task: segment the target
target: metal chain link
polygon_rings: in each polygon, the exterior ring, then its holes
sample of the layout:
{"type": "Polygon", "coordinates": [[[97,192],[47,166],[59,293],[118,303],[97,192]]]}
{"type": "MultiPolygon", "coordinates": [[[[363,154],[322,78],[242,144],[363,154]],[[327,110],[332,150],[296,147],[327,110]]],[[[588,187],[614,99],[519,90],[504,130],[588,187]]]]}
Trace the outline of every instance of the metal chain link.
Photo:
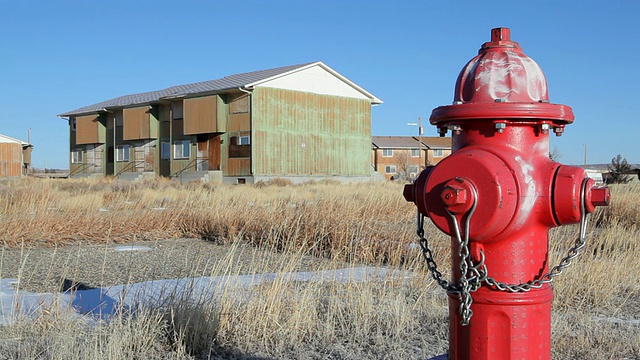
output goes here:
{"type": "MultiPolygon", "coordinates": [[[[586,245],[585,241],[589,215],[586,211],[586,186],[589,179],[584,179],[581,188],[581,217],[579,237],[575,241],[574,245],[567,252],[566,256],[562,258],[558,265],[554,266],[549,272],[543,275],[538,279],[524,283],[516,284],[509,284],[502,282],[497,282],[494,278],[487,276],[485,280],[489,285],[495,286],[498,290],[513,292],[527,292],[533,289],[540,289],[543,285],[552,283],[556,277],[562,274],[565,269],[571,266],[573,260],[579,255],[586,245]]],[[[485,265],[483,273],[488,274],[487,270],[485,265]]]]}
{"type": "Polygon", "coordinates": [[[481,280],[477,277],[473,278],[473,271],[469,274],[470,270],[475,267],[470,256],[469,243],[469,225],[471,218],[475,211],[477,203],[477,192],[473,184],[471,188],[474,194],[473,199],[473,203],[466,217],[464,232],[464,237],[461,236],[460,227],[456,215],[447,210],[447,212],[452,219],[454,230],[458,244],[458,254],[460,258],[460,278],[458,282],[460,290],[458,293],[460,304],[459,312],[462,318],[461,325],[467,326],[473,314],[471,307],[473,299],[470,293],[476,291],[481,285],[481,280]]]}
{"type": "Polygon", "coordinates": [[[451,292],[456,293],[460,290],[453,284],[443,279],[442,273],[437,269],[437,264],[434,259],[433,254],[429,246],[428,241],[424,235],[424,216],[418,209],[417,214],[417,234],[419,238],[419,243],[422,250],[422,254],[426,262],[427,267],[431,274],[433,279],[445,290],[451,292]]]}
{"type": "Polygon", "coordinates": [[[454,284],[444,280],[442,274],[438,269],[427,240],[424,235],[424,216],[418,209],[417,222],[417,231],[423,255],[433,279],[445,290],[458,295],[460,302],[461,325],[468,325],[473,314],[471,307],[473,301],[471,293],[479,289],[483,282],[502,291],[515,292],[527,292],[531,290],[540,288],[545,284],[549,284],[567,268],[571,265],[573,260],[577,257],[587,244],[585,240],[589,214],[586,211],[586,192],[587,178],[582,182],[581,193],[581,210],[580,233],[573,246],[567,252],[566,256],[546,274],[535,280],[518,284],[510,284],[497,281],[492,277],[488,276],[484,252],[480,251],[481,259],[478,264],[474,264],[469,254],[469,226],[470,220],[476,208],[477,191],[473,186],[474,196],[474,202],[466,218],[464,231],[466,235],[462,238],[459,224],[454,214],[449,213],[453,220],[454,230],[458,244],[458,254],[461,258],[460,263],[461,276],[458,284],[454,284]]]}

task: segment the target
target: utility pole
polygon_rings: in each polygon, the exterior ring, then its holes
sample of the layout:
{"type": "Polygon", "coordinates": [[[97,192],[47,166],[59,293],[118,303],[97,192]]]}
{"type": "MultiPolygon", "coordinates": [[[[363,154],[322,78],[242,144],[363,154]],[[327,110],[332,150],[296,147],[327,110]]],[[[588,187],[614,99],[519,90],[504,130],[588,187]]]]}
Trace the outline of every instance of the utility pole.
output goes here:
{"type": "Polygon", "coordinates": [[[407,123],[407,125],[414,126],[418,126],[418,130],[419,152],[419,163],[420,161],[419,167],[419,171],[422,171],[423,168],[426,167],[426,156],[424,161],[423,159],[422,148],[422,140],[423,128],[421,122],[421,117],[418,117],[418,122],[411,122],[407,123]]]}
{"type": "Polygon", "coordinates": [[[587,144],[584,144],[584,164],[583,168],[586,169],[587,167],[587,144]]]}

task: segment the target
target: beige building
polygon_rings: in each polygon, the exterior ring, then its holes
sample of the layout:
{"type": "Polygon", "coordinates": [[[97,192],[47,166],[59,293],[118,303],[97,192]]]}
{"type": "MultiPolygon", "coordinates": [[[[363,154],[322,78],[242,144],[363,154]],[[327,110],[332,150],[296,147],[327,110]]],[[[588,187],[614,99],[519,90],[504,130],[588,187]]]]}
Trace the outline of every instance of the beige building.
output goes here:
{"type": "Polygon", "coordinates": [[[399,178],[410,179],[414,179],[420,171],[427,166],[434,165],[440,161],[445,157],[451,154],[451,137],[422,137],[420,142],[418,137],[406,136],[372,136],[372,161],[373,167],[387,179],[395,179],[399,178]]]}

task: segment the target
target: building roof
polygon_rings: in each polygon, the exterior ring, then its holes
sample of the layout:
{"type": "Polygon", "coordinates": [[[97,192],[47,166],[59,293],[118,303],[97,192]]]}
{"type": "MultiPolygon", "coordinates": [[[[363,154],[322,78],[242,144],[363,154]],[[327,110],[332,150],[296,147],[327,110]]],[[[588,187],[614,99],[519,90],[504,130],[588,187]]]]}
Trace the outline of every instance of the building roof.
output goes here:
{"type": "MultiPolygon", "coordinates": [[[[397,149],[410,148],[414,149],[419,147],[419,141],[418,137],[408,136],[372,136],[372,141],[374,148],[390,148],[397,149]]],[[[422,147],[430,149],[451,149],[451,137],[422,137],[422,147]]]]}
{"type": "Polygon", "coordinates": [[[396,149],[401,148],[418,148],[419,146],[418,140],[416,138],[409,136],[372,136],[372,142],[375,148],[392,148],[396,149]]]}
{"type": "Polygon", "coordinates": [[[19,143],[24,146],[26,146],[31,145],[27,142],[22,141],[18,139],[17,139],[1,134],[0,135],[0,143],[19,143]]]}
{"type": "Polygon", "coordinates": [[[452,147],[452,138],[450,137],[422,137],[423,142],[428,148],[433,149],[441,149],[445,150],[453,148],[452,147]]]}
{"type": "Polygon", "coordinates": [[[346,83],[370,99],[373,104],[380,104],[382,101],[335,71],[320,61],[307,63],[251,72],[236,74],[218,79],[170,87],[160,90],[122,96],[60,114],[57,116],[64,117],[95,113],[112,108],[117,108],[154,103],[174,98],[178,98],[207,93],[217,93],[233,89],[242,88],[251,89],[267,81],[288,75],[315,66],[319,66],[346,83]]]}

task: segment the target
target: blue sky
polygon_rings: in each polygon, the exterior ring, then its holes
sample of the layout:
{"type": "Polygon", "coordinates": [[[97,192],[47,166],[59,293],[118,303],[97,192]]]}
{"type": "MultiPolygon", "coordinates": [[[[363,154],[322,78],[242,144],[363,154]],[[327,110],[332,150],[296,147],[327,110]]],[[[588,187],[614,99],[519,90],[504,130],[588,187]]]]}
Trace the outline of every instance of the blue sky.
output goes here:
{"type": "Polygon", "coordinates": [[[510,27],[513,40],[519,42],[525,53],[536,61],[546,74],[551,102],[572,106],[576,119],[561,138],[551,137],[551,147],[558,147],[561,163],[582,164],[586,144],[589,163],[608,163],[619,153],[631,163],[639,163],[640,104],[637,95],[640,42],[640,1],[522,1],[500,2],[461,1],[379,1],[375,0],[275,1],[116,0],[110,1],[0,0],[0,132],[26,141],[29,127],[34,148],[33,161],[35,167],[68,168],[68,129],[65,121],[56,118],[57,114],[122,95],[165,88],[169,86],[219,78],[232,74],[320,60],[384,101],[372,111],[373,135],[416,135],[417,129],[406,124],[423,117],[426,135],[437,136],[436,129],[426,121],[435,107],[452,103],[456,76],[489,37],[491,27],[510,27]]]}

